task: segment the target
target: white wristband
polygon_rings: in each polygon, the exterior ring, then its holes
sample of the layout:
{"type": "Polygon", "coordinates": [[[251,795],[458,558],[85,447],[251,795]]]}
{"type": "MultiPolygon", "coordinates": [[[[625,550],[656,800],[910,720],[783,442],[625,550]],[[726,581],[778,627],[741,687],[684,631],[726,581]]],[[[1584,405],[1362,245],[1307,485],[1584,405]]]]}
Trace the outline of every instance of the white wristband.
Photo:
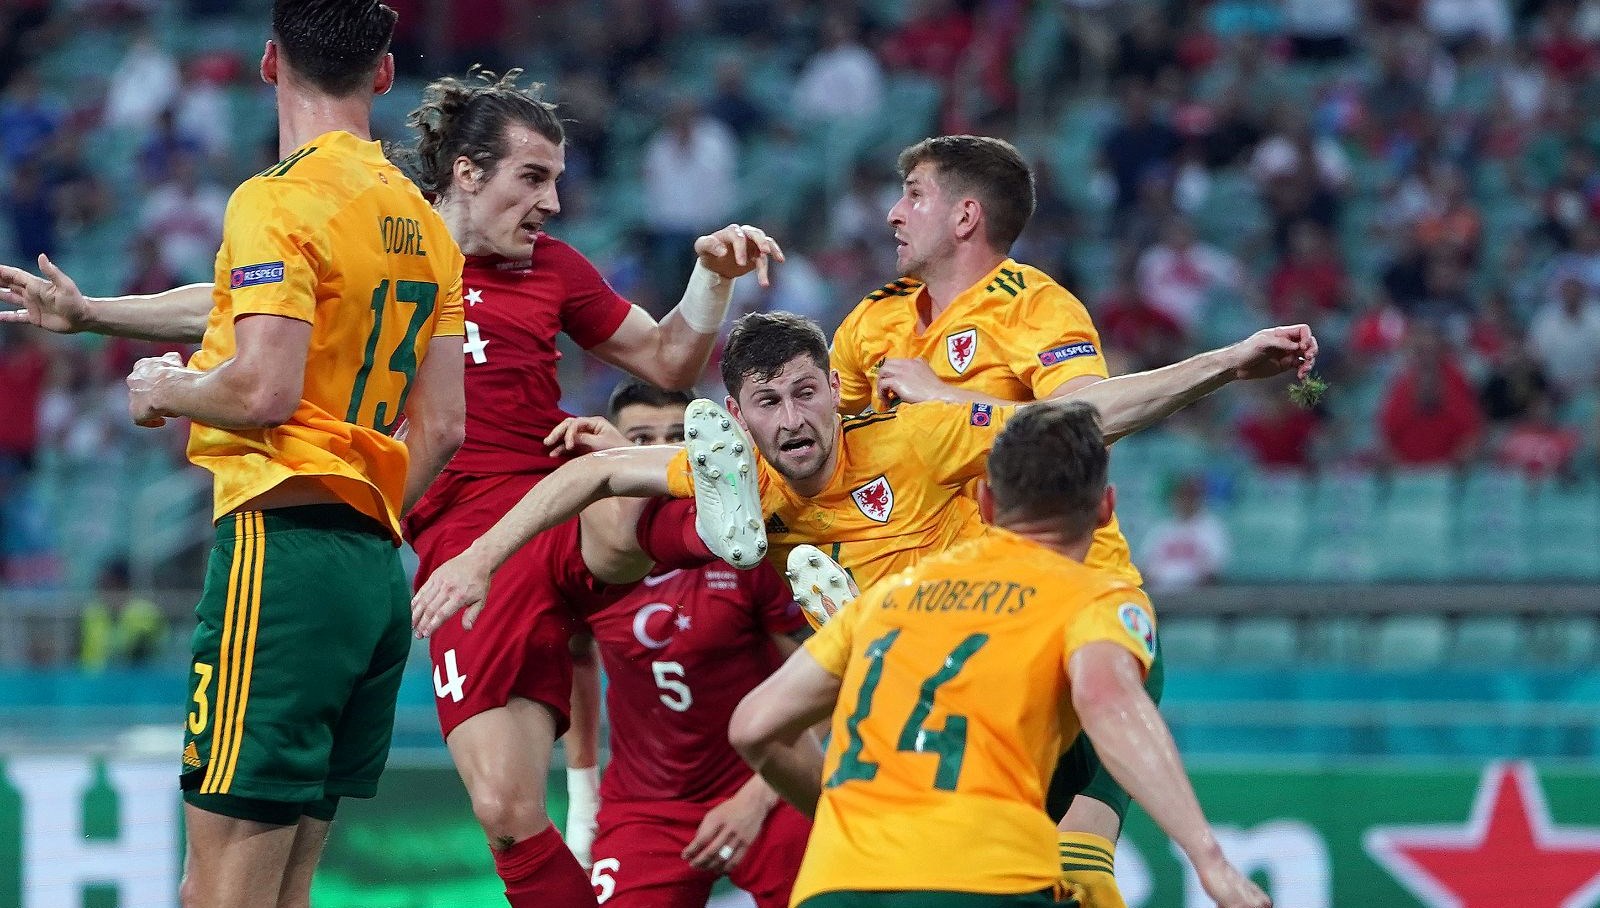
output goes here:
{"type": "Polygon", "coordinates": [[[569,815],[577,815],[592,816],[597,812],[600,800],[599,791],[599,767],[566,768],[569,815]]]}
{"type": "Polygon", "coordinates": [[[712,271],[697,260],[684,294],[677,307],[677,311],[692,330],[700,334],[717,334],[730,304],[734,279],[725,278],[712,271]]]}

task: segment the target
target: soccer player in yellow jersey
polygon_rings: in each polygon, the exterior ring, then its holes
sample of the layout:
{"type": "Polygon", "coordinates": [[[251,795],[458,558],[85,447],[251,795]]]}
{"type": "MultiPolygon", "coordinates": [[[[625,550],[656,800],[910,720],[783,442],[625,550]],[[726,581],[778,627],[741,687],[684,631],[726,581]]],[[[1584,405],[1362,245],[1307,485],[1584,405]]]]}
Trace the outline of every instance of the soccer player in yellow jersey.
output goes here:
{"type": "Polygon", "coordinates": [[[1193,794],[1168,729],[1141,684],[1155,653],[1155,624],[1148,600],[1134,583],[1084,563],[1094,529],[1110,519],[1115,494],[1106,484],[1107,453],[1093,408],[1077,401],[1017,412],[994,445],[978,506],[992,531],[870,588],[742,702],[729,725],[731,741],[777,790],[816,820],[792,899],[800,908],[967,908],[1055,904],[1059,874],[1053,822],[1043,809],[1045,791],[1058,757],[1081,731],[1094,739],[1106,764],[1191,860],[1206,891],[1223,908],[1267,908],[1271,900],[1226,860],[1193,794]],[[832,714],[832,733],[822,762],[800,741],[807,728],[832,714]]]}
{"type": "MultiPolygon", "coordinates": [[[[898,160],[904,192],[887,216],[897,242],[897,265],[901,277],[866,297],[842,322],[833,339],[830,359],[840,378],[842,412],[850,414],[903,402],[1004,403],[1056,399],[1074,394],[1109,376],[1099,336],[1083,303],[1044,272],[1007,256],[1035,211],[1034,177],[1026,161],[1009,143],[990,137],[955,135],[927,139],[905,149],[898,160]]],[[[1099,764],[1086,742],[1063,757],[1062,769],[1050,790],[1050,809],[1062,821],[1063,843],[1076,847],[1108,847],[1117,837],[1128,800],[1099,764]]],[[[1142,584],[1116,516],[1096,532],[1086,562],[1142,584]]],[[[1110,874],[1080,868],[1066,873],[1090,888],[1093,908],[1123,908],[1110,874]]],[[[1147,690],[1159,703],[1165,664],[1158,652],[1147,690]]]]}
{"type": "MultiPolygon", "coordinates": [[[[932,402],[901,406],[892,412],[842,420],[838,414],[838,382],[828,367],[826,340],[814,322],[788,313],[753,313],[734,324],[721,363],[731,414],[747,427],[761,456],[753,459],[749,440],[728,415],[707,400],[693,403],[686,414],[686,447],[634,447],[597,417],[578,420],[556,434],[582,435],[581,446],[601,450],[565,464],[525,496],[507,515],[456,558],[440,567],[413,599],[413,621],[423,635],[463,608],[476,615],[494,570],[531,537],[568,519],[596,500],[618,496],[697,496],[702,538],[738,538],[751,524],[770,541],[769,557],[781,568],[793,547],[810,543],[830,552],[864,587],[953,545],[986,532],[966,487],[980,476],[993,438],[1018,407],[932,402]]],[[[1305,325],[1264,330],[1235,344],[1159,370],[1103,381],[1077,393],[1102,411],[1111,440],[1146,426],[1230,381],[1270,376],[1315,362],[1316,341],[1305,325]]]]}
{"type": "MultiPolygon", "coordinates": [[[[393,82],[393,58],[387,53],[397,14],[375,0],[275,0],[260,76],[277,89],[281,162],[240,185],[229,202],[202,348],[185,366],[176,355],[140,361],[128,379],[131,416],[143,426],[178,417],[192,419],[189,459],[214,473],[216,533],[197,618],[181,775],[187,847],[182,901],[211,908],[307,906],[312,873],[340,797],[372,797],[388,754],[397,692],[408,651],[407,582],[399,560],[400,518],[459,447],[464,429],[461,252],[425,199],[370,138],[371,105],[393,82]]],[[[70,280],[49,266],[54,288],[25,291],[42,297],[77,293],[70,280]]],[[[186,319],[187,308],[161,318],[186,319]]]]}

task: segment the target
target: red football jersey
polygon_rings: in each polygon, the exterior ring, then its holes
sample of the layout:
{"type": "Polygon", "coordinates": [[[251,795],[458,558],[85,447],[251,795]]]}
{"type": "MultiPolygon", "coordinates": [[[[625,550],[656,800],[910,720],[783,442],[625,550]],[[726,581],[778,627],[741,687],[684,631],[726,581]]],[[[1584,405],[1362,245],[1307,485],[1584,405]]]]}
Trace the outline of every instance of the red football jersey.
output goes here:
{"type": "Polygon", "coordinates": [[[732,795],[753,773],[728,743],[727,730],[733,711],[742,698],[775,670],[781,661],[770,635],[791,633],[807,625],[784,580],[766,564],[750,571],[735,571],[722,564],[648,577],[623,599],[588,616],[609,682],[606,697],[611,729],[611,759],[603,775],[601,794],[603,801],[708,801],[732,795]]]}
{"type": "Polygon", "coordinates": [[[567,414],[559,406],[557,334],[564,332],[585,349],[609,340],[628,314],[632,305],[609,286],[591,262],[566,243],[540,233],[529,262],[515,262],[493,257],[468,257],[464,268],[466,440],[446,470],[475,475],[552,471],[562,462],[549,456],[543,439],[567,414]]]}

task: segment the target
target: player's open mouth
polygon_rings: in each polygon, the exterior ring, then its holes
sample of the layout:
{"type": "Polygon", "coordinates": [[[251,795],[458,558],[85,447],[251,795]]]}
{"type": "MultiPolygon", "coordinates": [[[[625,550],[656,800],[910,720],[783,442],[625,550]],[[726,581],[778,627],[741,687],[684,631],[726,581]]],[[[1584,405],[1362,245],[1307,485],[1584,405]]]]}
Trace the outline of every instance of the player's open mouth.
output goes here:
{"type": "Polygon", "coordinates": [[[795,438],[780,443],[779,446],[780,451],[789,452],[808,450],[814,447],[815,443],[813,440],[804,438],[795,438]]]}

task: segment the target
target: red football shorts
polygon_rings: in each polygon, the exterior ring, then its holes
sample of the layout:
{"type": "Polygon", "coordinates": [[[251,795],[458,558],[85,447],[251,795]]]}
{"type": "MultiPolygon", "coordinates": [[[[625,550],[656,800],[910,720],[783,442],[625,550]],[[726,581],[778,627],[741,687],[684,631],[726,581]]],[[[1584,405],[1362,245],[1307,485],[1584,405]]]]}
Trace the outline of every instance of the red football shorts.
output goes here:
{"type": "MultiPolygon", "coordinates": [[[[681,857],[682,851],[693,840],[703,818],[715,803],[661,802],[603,803],[599,816],[599,830],[591,851],[594,862],[591,873],[598,901],[605,908],[704,908],[719,874],[697,870],[681,857]]],[[[756,841],[727,877],[753,897],[759,908],[787,908],[811,828],[811,822],[787,803],[780,803],[768,816],[756,841]]]]}
{"type": "MultiPolygon", "coordinates": [[[[507,560],[494,576],[483,611],[471,631],[465,630],[457,614],[430,637],[430,658],[441,731],[446,738],[463,720],[521,697],[546,705],[555,716],[558,736],[568,728],[573,670],[568,641],[581,625],[580,617],[626,588],[607,588],[586,571],[580,553],[578,520],[574,519],[536,537],[507,560]]],[[[462,551],[510,510],[544,475],[466,476],[444,473],[407,521],[408,535],[421,560],[415,583],[420,587],[436,568],[462,551]]]]}

